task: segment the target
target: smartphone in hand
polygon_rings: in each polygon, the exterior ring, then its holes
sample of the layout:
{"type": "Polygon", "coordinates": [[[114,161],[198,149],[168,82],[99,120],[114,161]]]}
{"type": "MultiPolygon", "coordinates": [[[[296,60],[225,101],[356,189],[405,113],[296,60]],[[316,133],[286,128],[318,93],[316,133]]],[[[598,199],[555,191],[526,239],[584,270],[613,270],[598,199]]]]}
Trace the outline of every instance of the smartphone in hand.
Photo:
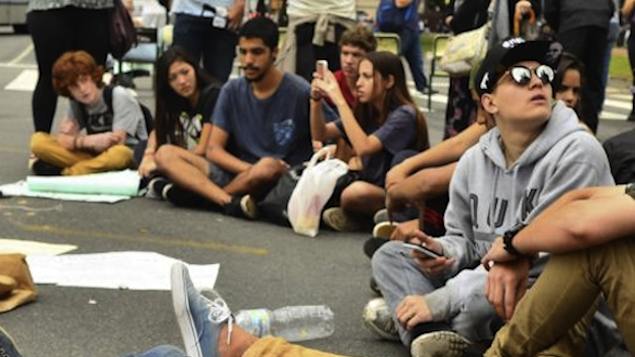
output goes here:
{"type": "Polygon", "coordinates": [[[319,76],[323,78],[325,72],[328,68],[328,61],[326,60],[317,60],[316,63],[316,71],[319,75],[319,76]]]}
{"type": "Polygon", "coordinates": [[[404,241],[403,246],[416,251],[430,258],[437,258],[444,257],[443,255],[439,254],[432,250],[424,246],[405,242],[404,241]]]}

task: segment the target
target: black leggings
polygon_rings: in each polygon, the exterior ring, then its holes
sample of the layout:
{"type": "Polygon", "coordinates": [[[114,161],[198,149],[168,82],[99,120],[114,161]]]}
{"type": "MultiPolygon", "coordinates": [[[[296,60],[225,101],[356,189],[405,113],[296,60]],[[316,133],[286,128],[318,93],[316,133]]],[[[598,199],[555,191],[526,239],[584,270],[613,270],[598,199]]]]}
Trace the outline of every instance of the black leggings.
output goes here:
{"type": "Polygon", "coordinates": [[[104,65],[109,48],[109,23],[110,9],[92,10],[69,6],[59,9],[40,11],[32,11],[27,14],[27,22],[34,46],[39,72],[39,78],[32,99],[32,110],[35,132],[50,132],[57,104],[57,96],[52,85],[52,67],[55,61],[64,53],[71,50],[85,50],[93,56],[98,64],[104,65]]]}

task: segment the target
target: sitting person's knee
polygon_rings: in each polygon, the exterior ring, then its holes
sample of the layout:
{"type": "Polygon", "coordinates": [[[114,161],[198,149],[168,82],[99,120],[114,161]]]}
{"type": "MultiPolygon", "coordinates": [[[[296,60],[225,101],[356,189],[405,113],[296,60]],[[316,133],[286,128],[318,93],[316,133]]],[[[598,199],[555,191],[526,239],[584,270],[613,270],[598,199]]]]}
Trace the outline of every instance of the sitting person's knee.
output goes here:
{"type": "Polygon", "coordinates": [[[286,168],[283,163],[279,160],[274,158],[266,157],[259,160],[253,167],[251,171],[250,178],[255,183],[263,183],[276,181],[286,170],[286,168]]]}
{"type": "Polygon", "coordinates": [[[169,144],[164,144],[159,147],[154,156],[154,158],[157,168],[161,170],[166,168],[174,160],[176,155],[175,151],[176,151],[174,146],[169,144]]]}
{"type": "Polygon", "coordinates": [[[359,182],[354,182],[346,187],[342,192],[340,199],[341,204],[339,205],[345,210],[354,210],[358,207],[364,204],[367,198],[372,194],[365,183],[359,182]]]}
{"type": "Polygon", "coordinates": [[[47,147],[46,143],[50,141],[51,136],[49,134],[41,132],[35,132],[31,137],[30,146],[31,152],[37,156],[42,152],[47,151],[47,147]]]}

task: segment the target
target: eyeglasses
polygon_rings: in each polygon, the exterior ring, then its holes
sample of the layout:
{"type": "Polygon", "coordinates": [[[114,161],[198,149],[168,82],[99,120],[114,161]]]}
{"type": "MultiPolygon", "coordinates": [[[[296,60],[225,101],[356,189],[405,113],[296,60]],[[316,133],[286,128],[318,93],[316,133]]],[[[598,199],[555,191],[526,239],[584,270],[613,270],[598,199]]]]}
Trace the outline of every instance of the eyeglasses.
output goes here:
{"type": "MultiPolygon", "coordinates": [[[[524,86],[528,84],[531,80],[532,74],[532,69],[521,65],[515,65],[507,71],[514,82],[520,86],[524,86]]],[[[536,67],[533,71],[543,84],[550,84],[553,80],[555,75],[554,70],[550,67],[544,64],[536,67]]]]}

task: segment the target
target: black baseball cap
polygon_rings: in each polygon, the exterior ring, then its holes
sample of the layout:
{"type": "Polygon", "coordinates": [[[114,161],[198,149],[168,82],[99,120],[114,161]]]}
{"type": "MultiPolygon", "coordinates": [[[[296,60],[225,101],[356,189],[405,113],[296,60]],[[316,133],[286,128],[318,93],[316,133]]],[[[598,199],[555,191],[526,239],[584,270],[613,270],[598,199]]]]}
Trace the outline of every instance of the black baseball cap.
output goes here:
{"type": "Polygon", "coordinates": [[[489,49],[478,70],[475,78],[474,87],[480,97],[486,93],[491,93],[495,88],[499,78],[508,68],[521,61],[535,61],[556,68],[560,56],[562,52],[562,46],[558,42],[538,40],[540,41],[527,41],[522,38],[510,38],[500,43],[489,49]]]}

